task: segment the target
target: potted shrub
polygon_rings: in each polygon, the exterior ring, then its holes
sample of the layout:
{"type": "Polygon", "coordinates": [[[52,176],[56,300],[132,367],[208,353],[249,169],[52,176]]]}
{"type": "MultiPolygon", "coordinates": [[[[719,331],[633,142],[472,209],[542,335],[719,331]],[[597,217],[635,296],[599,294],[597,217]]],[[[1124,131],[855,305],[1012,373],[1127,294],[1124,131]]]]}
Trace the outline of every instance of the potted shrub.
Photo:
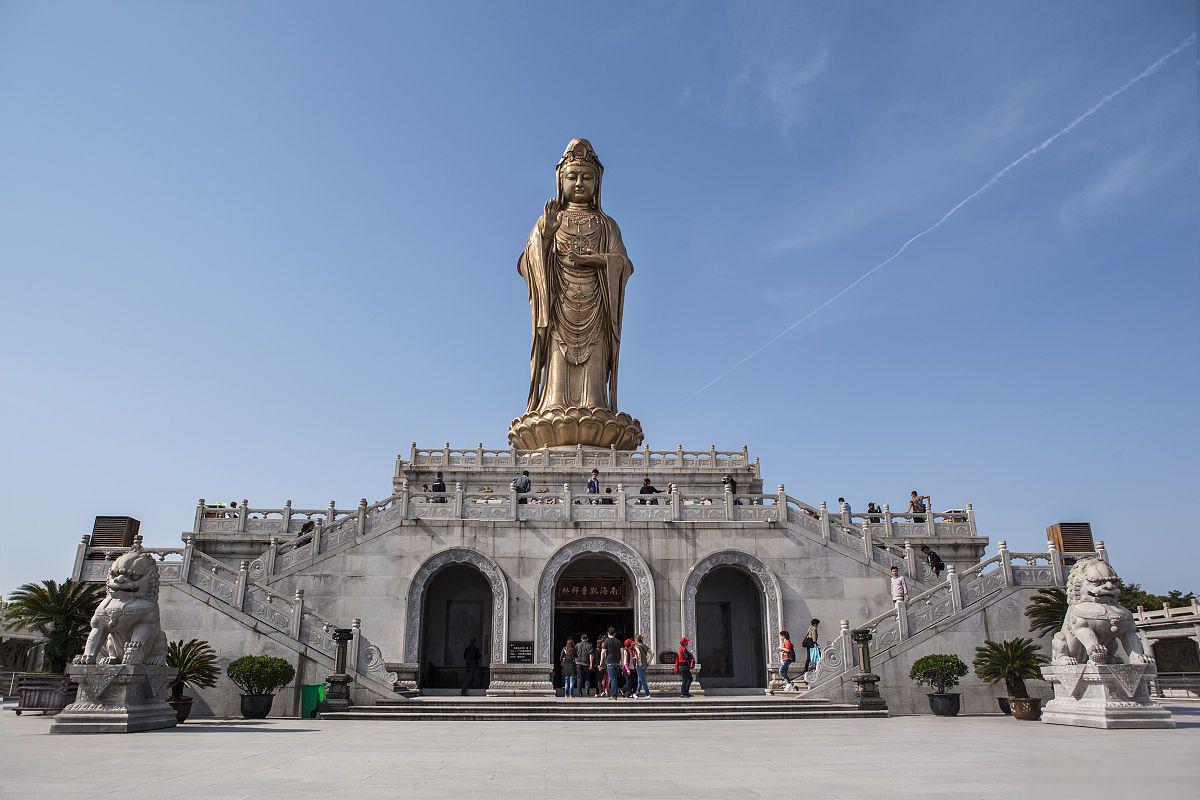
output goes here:
{"type": "Polygon", "coordinates": [[[232,662],[226,670],[230,680],[242,690],[241,701],[241,712],[245,719],[262,719],[267,717],[270,711],[275,691],[289,684],[295,675],[294,667],[285,659],[267,656],[244,656],[232,662]]]}
{"type": "Polygon", "coordinates": [[[182,640],[169,642],[165,665],[178,669],[178,673],[171,685],[171,693],[165,701],[175,709],[178,723],[183,723],[190,714],[193,698],[183,695],[184,687],[189,686],[196,688],[210,688],[214,686],[219,673],[216,663],[216,654],[206,641],[192,639],[186,643],[182,640]]]}
{"type": "Polygon", "coordinates": [[[998,642],[987,640],[983,646],[977,648],[973,666],[980,679],[989,683],[1005,682],[1008,695],[1007,699],[1014,717],[1023,720],[1039,720],[1041,715],[1040,698],[1030,698],[1024,680],[1040,678],[1040,666],[1048,663],[1048,659],[1033,640],[1023,638],[998,642]]]}
{"type": "Polygon", "coordinates": [[[910,671],[910,678],[917,681],[918,685],[927,685],[934,689],[934,693],[928,694],[930,709],[933,714],[941,716],[953,716],[959,714],[961,697],[960,693],[947,693],[947,689],[955,687],[961,678],[969,672],[967,665],[955,654],[931,654],[918,659],[913,665],[910,671]]]}

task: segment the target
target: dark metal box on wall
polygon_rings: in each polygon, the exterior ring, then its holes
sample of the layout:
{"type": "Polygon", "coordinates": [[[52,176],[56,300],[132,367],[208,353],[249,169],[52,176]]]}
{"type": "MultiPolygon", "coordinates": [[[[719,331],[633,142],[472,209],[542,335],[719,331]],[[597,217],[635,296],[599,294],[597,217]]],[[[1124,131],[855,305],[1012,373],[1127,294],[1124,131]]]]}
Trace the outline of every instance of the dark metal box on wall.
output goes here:
{"type": "Polygon", "coordinates": [[[140,528],[140,521],[134,518],[126,516],[96,516],[91,537],[91,546],[96,547],[131,547],[140,528]]]}

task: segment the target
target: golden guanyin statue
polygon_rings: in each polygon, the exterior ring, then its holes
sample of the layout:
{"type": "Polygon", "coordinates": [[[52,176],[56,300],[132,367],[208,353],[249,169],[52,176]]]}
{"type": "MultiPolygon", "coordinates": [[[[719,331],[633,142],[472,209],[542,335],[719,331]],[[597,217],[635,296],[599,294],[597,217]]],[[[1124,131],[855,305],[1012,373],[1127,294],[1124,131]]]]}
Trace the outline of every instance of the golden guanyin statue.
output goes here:
{"type": "Polygon", "coordinates": [[[530,384],[526,413],[514,420],[508,434],[511,445],[522,449],[579,445],[635,449],[643,440],[640,422],[617,410],[617,382],[623,303],[626,283],[633,270],[616,222],[602,211],[601,198],[603,167],[587,139],[573,138],[556,167],[556,191],[532,229],[518,263],[518,271],[527,283],[532,325],[530,384]]]}

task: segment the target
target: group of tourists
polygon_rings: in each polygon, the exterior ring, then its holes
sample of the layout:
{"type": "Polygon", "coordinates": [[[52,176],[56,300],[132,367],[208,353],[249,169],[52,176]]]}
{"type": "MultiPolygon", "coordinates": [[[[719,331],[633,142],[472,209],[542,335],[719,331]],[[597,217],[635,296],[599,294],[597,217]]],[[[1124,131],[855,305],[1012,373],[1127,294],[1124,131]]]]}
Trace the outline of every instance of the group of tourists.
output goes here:
{"type": "MultiPolygon", "coordinates": [[[[781,665],[779,671],[780,678],[785,682],[786,691],[797,691],[798,688],[789,674],[790,668],[797,660],[797,651],[788,631],[784,629],[778,633],[779,639],[778,651],[781,665]]],[[[818,641],[820,620],[813,618],[800,644],[804,652],[805,660],[801,676],[815,667],[820,657],[820,649],[818,641]]]]}
{"type": "Polygon", "coordinates": [[[622,697],[644,698],[650,695],[646,672],[652,658],[652,652],[640,633],[630,639],[620,640],[611,626],[595,645],[589,641],[588,634],[581,634],[579,644],[569,637],[559,655],[560,664],[563,680],[564,697],[608,696],[612,700],[622,697]]]}

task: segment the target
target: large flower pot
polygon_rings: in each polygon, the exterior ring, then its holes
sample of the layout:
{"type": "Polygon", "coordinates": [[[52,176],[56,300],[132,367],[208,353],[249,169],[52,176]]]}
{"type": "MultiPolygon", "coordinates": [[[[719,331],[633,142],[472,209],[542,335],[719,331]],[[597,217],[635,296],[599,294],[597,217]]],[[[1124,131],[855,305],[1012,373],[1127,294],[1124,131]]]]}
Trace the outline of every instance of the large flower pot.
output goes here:
{"type": "Polygon", "coordinates": [[[996,700],[1000,710],[1004,715],[1011,716],[1012,714],[1012,709],[1010,703],[1009,698],[1005,697],[997,697],[996,700]]]}
{"type": "Polygon", "coordinates": [[[271,710],[274,694],[257,695],[247,695],[243,694],[241,697],[241,712],[244,719],[265,719],[271,710]]]}
{"type": "Polygon", "coordinates": [[[193,698],[185,696],[177,699],[176,698],[168,697],[165,702],[175,710],[177,721],[180,724],[186,721],[192,708],[193,698]]]}
{"type": "Polygon", "coordinates": [[[1041,706],[1042,700],[1039,698],[1009,698],[1013,715],[1016,719],[1030,721],[1038,721],[1041,717],[1041,706]]]}
{"type": "Polygon", "coordinates": [[[934,715],[943,716],[957,716],[960,710],[960,703],[961,695],[958,693],[931,693],[927,695],[931,711],[934,715]]]}

